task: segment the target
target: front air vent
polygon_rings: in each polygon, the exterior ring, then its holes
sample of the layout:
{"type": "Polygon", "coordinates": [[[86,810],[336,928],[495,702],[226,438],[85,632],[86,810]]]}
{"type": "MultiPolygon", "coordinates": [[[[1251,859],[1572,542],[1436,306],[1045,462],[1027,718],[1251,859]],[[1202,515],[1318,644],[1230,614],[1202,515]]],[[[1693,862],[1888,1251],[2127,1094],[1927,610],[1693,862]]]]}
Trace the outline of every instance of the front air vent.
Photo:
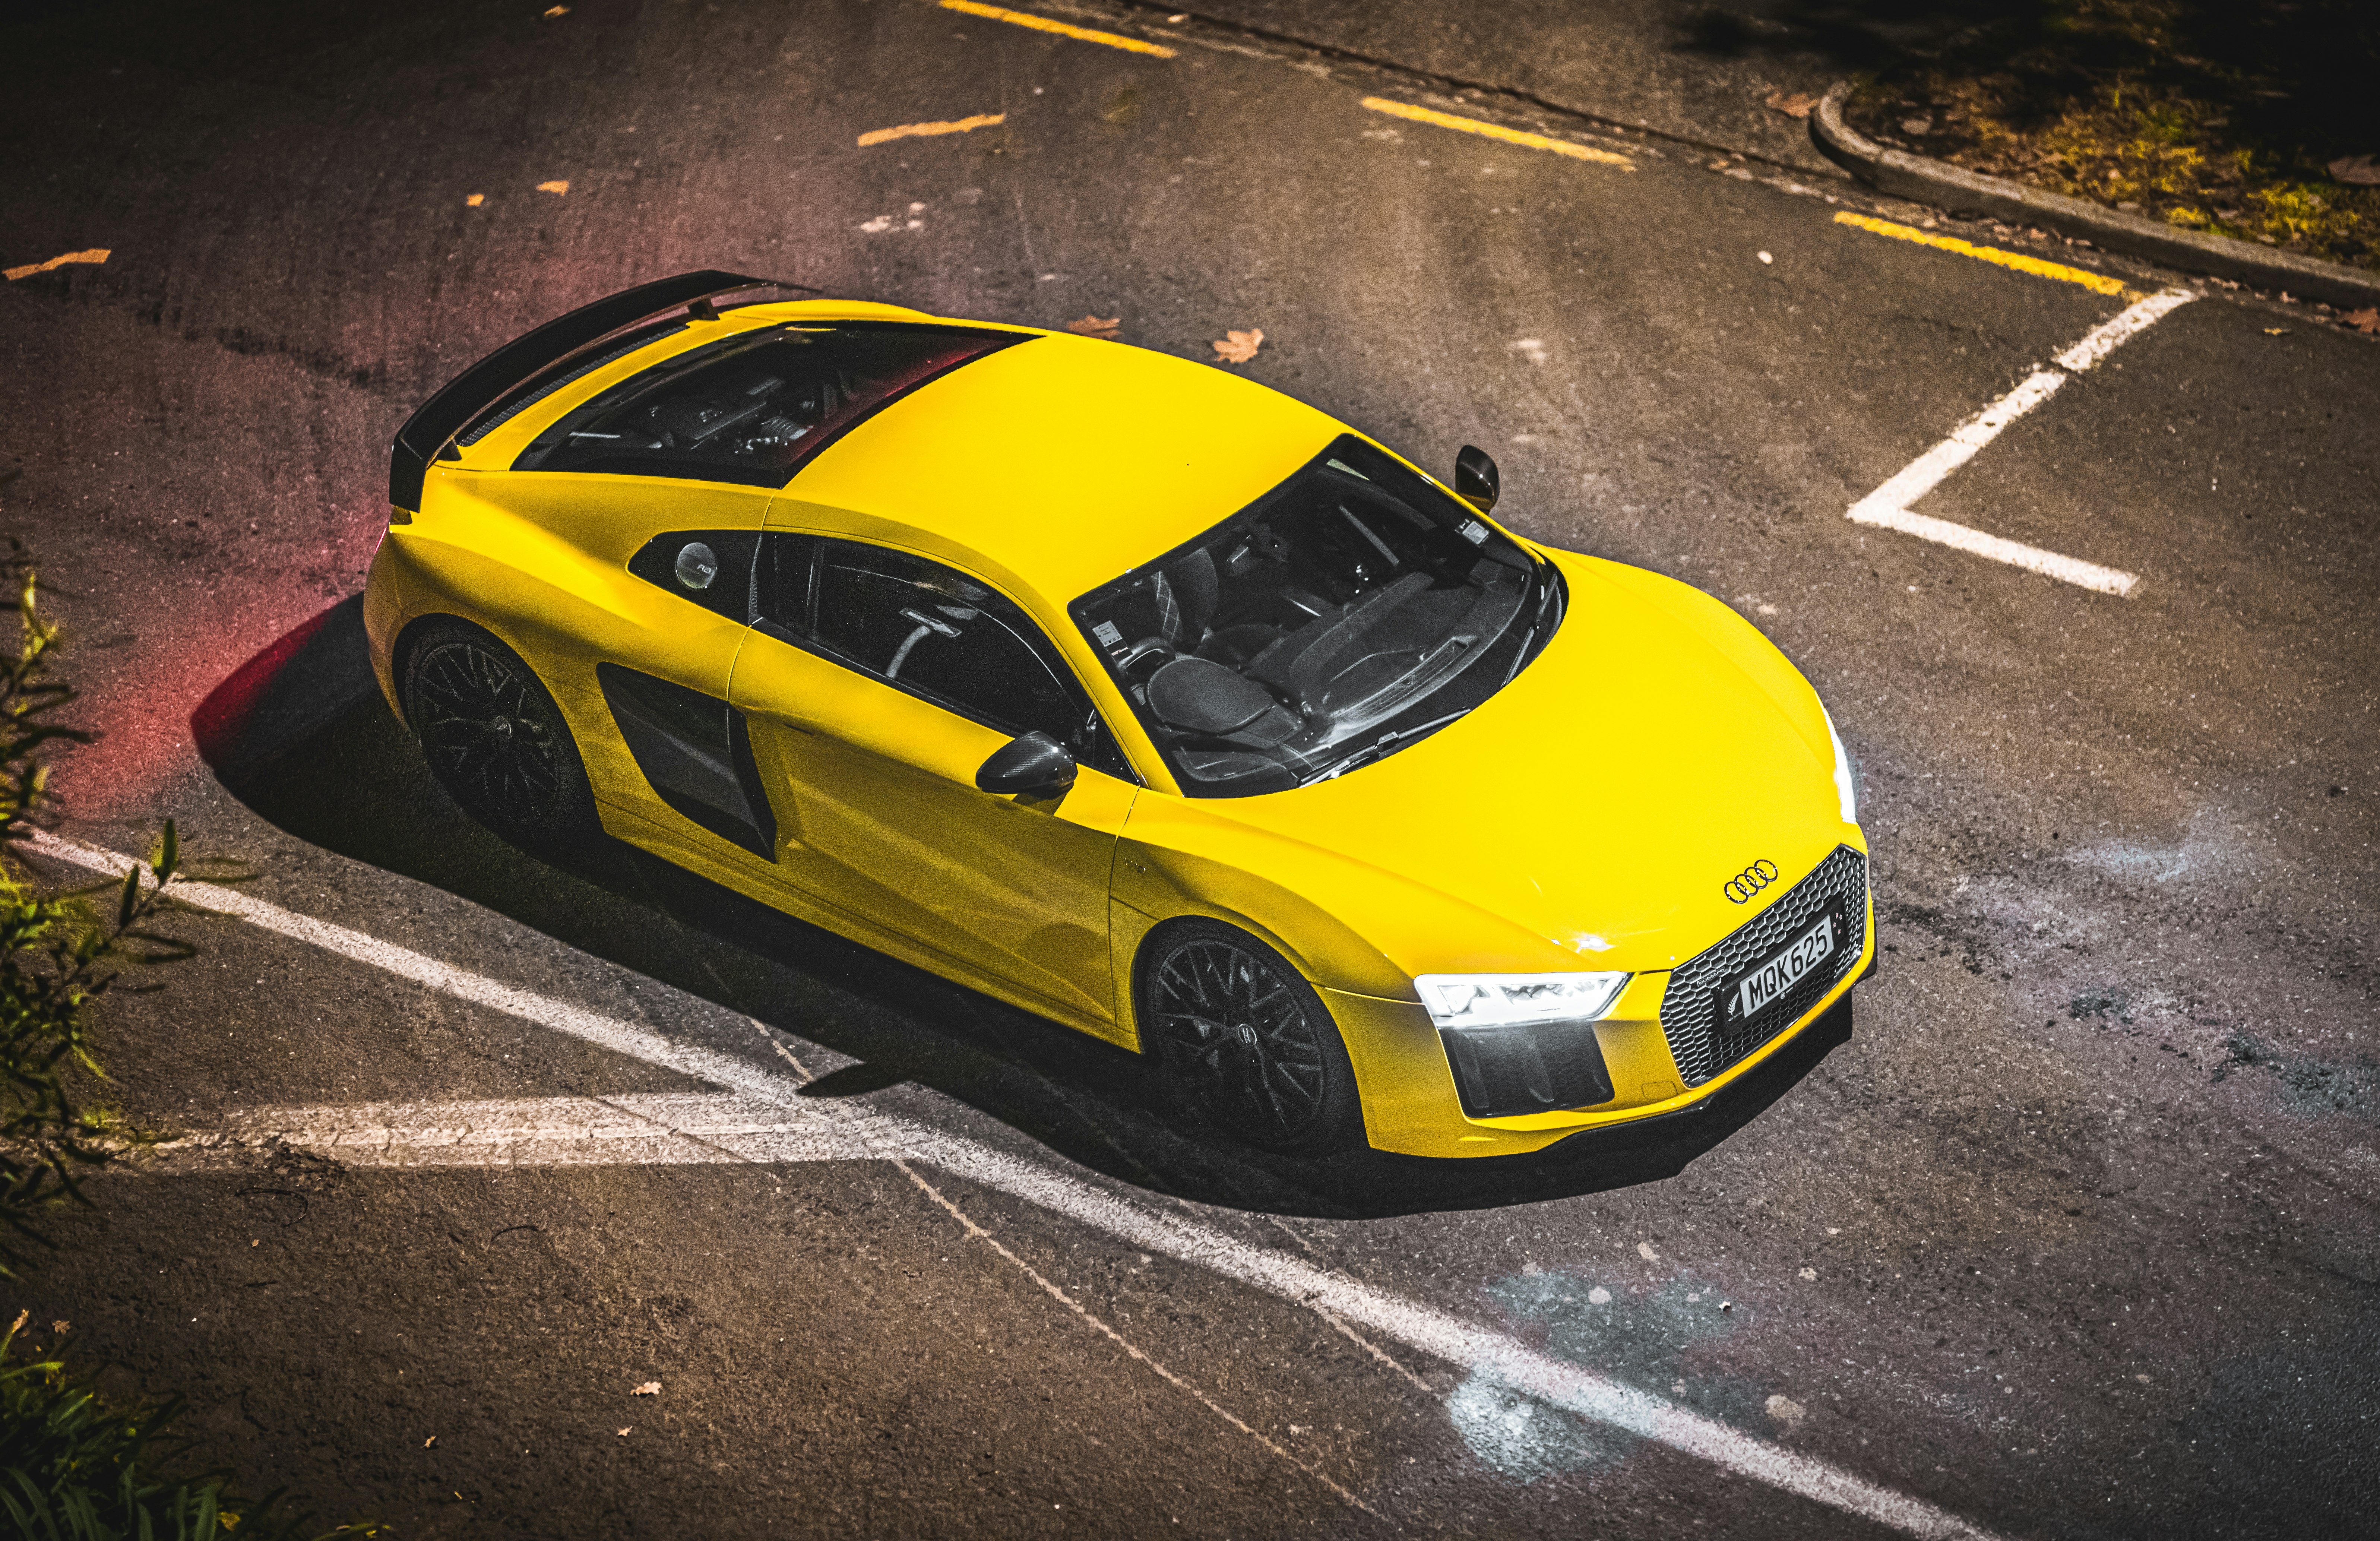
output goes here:
{"type": "Polygon", "coordinates": [[[1501,1117],[1595,1106],[1612,1099],[1614,1092],[1592,1022],[1558,1022],[1511,1027],[1441,1031],[1465,1113],[1474,1118],[1501,1117]]]}

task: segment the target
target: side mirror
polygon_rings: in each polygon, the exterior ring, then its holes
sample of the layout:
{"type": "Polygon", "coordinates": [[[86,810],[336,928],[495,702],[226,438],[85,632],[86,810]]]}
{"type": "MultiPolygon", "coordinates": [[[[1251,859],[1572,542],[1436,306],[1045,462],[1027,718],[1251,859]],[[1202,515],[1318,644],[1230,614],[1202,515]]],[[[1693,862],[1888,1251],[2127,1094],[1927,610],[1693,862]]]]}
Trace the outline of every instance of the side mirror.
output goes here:
{"type": "Polygon", "coordinates": [[[1453,491],[1458,496],[1484,514],[1492,510],[1500,495],[1500,477],[1496,463],[1486,452],[1475,446],[1464,445],[1457,455],[1453,491]]]}
{"type": "Polygon", "coordinates": [[[992,753],[977,771],[976,783],[979,789],[990,794],[1054,795],[1070,788],[1076,779],[1077,766],[1072,755],[1046,733],[1035,731],[1017,737],[992,753]]]}

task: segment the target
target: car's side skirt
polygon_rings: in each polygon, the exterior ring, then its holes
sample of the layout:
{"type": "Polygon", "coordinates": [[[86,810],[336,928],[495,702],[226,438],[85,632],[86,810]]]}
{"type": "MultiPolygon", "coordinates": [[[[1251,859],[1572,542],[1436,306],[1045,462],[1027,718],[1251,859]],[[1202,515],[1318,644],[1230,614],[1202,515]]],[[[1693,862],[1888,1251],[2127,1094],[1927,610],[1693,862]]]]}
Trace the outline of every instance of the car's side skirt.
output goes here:
{"type": "Polygon", "coordinates": [[[682,837],[665,831],[644,816],[598,798],[598,812],[606,832],[735,892],[938,977],[1103,1040],[1122,1043],[1117,1026],[996,977],[960,960],[780,881],[762,879],[730,856],[700,851],[682,837]]]}

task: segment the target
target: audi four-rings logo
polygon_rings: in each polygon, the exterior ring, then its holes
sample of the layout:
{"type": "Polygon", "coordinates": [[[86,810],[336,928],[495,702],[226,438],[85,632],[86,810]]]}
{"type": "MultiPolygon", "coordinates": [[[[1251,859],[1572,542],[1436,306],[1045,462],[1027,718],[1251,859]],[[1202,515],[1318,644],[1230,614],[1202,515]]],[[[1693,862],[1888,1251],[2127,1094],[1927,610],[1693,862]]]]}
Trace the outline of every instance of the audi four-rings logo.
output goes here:
{"type": "Polygon", "coordinates": [[[1723,892],[1732,902],[1742,905],[1778,879],[1779,869],[1771,862],[1762,858],[1723,884],[1723,892]]]}

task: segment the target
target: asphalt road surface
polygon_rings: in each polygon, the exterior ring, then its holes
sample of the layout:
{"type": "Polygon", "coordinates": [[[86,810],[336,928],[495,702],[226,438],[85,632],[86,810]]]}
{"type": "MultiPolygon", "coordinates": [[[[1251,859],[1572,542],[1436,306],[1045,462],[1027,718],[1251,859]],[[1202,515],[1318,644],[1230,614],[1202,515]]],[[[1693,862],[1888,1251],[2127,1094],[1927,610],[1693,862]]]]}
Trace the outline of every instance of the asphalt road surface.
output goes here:
{"type": "MultiPolygon", "coordinates": [[[[53,1262],[0,1292],[136,1392],[185,1391],[208,1454],[408,1536],[909,1535],[2302,1537],[2380,1534],[2380,1031],[2374,1021],[2380,350],[2306,308],[2204,286],[2085,366],[2051,361],[2174,278],[1871,200],[1818,169],[1766,92],[1824,85],[1823,55],[1684,48],[1684,7],[1457,5],[1031,7],[1160,54],[911,0],[512,5],[55,7],[6,23],[0,263],[106,249],[0,288],[0,521],[37,543],[99,743],[60,767],[65,839],[136,855],[172,815],[193,848],[250,871],[237,915],[182,921],[202,952],[106,1010],[117,1096],[136,1122],[189,1137],[96,1183],[53,1262]],[[1855,1004],[1758,1082],[1694,1120],[1512,1167],[1259,1160],[1173,1122],[1135,1061],[615,850],[541,867],[462,820],[370,686],[353,599],[384,520],[385,443],[413,405],[474,358],[540,320],[641,279],[708,265],[955,314],[1048,325],[1115,317],[1123,343],[1208,359],[1229,330],[1264,332],[1246,370],[1443,469],[1471,442],[1502,462],[1505,518],[1532,537],[1673,573],[1739,607],[1807,671],[1864,766],[1884,957],[1855,1004]],[[1969,457],[1910,496],[1870,498],[1980,413],[1969,457]],[[1395,115],[1367,99],[1539,134],[1593,157],[1395,115]],[[2127,578],[2120,593],[2028,569],[2023,552],[2127,578]],[[996,125],[859,144],[872,130],[996,115],[996,125]],[[2044,371],[2029,412],[1984,411],[2044,371]],[[2030,272],[1911,234],[2034,258],[2030,272]]],[[[1528,840],[1531,809],[1482,808],[1482,838],[1528,840]]]]}

